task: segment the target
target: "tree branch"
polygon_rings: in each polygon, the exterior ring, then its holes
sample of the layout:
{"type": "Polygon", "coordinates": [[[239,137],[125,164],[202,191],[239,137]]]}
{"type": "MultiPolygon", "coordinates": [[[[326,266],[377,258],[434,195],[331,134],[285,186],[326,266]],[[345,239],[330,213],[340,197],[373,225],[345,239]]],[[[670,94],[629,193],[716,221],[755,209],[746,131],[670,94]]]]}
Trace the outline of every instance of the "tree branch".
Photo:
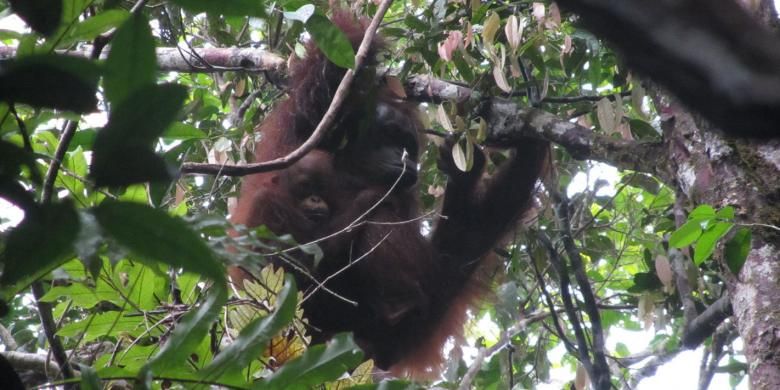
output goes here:
{"type": "Polygon", "coordinates": [[[553,199],[556,203],[555,211],[560,227],[562,241],[572,267],[577,284],[584,303],[584,310],[587,314],[590,321],[592,337],[592,343],[591,347],[593,356],[592,371],[588,372],[595,389],[601,389],[606,390],[611,388],[610,373],[605,354],[605,341],[601,319],[594,294],[585,270],[583,261],[574,241],[570,224],[569,203],[565,194],[551,191],[553,199]]]}
{"type": "Polygon", "coordinates": [[[568,353],[575,355],[578,353],[576,348],[566,335],[564,331],[551,296],[546,287],[546,285],[541,272],[538,267],[537,262],[530,248],[527,246],[526,251],[529,257],[529,261],[538,283],[540,292],[544,298],[544,301],[550,313],[555,331],[558,337],[563,343],[568,353]]]}
{"type": "Polygon", "coordinates": [[[464,375],[458,388],[460,390],[472,389],[472,383],[484,363],[484,359],[489,357],[498,352],[509,344],[514,336],[522,331],[526,330],[529,325],[543,320],[551,313],[547,312],[536,312],[523,317],[515,324],[501,333],[500,338],[495,344],[489,347],[483,347],[479,348],[478,354],[464,375]]]}
{"type": "Polygon", "coordinates": [[[586,337],[576,310],[570,289],[571,282],[569,276],[569,271],[565,262],[561,257],[549,238],[544,232],[540,231],[537,234],[537,238],[548,253],[550,262],[559,278],[559,288],[562,301],[564,305],[564,310],[569,320],[577,342],[577,350],[578,354],[577,358],[585,368],[589,375],[593,378],[594,365],[589,355],[589,348],[586,337]]]}
{"type": "Polygon", "coordinates": [[[28,353],[24,352],[9,351],[0,352],[0,355],[6,358],[12,367],[18,372],[26,370],[30,370],[37,373],[45,373],[49,377],[57,377],[61,375],[60,367],[56,362],[50,361],[45,354],[28,353]]]}
{"type": "MultiPolygon", "coordinates": [[[[231,71],[239,71],[249,73],[259,73],[270,72],[280,77],[286,73],[286,63],[285,59],[273,53],[261,49],[232,47],[222,48],[198,48],[156,47],[157,66],[159,70],[187,73],[211,73],[231,71]]],[[[76,50],[58,51],[56,53],[79,57],[90,58],[94,48],[87,45],[76,50]]],[[[0,47],[0,59],[12,59],[16,54],[16,47],[0,47]]],[[[111,47],[106,47],[98,57],[102,60],[106,59],[111,47]]]]}
{"type": "MultiPolygon", "coordinates": [[[[504,146],[516,144],[519,139],[529,137],[547,140],[562,146],[576,159],[586,159],[604,162],[620,168],[652,174],[667,182],[672,180],[668,171],[664,169],[666,156],[662,142],[641,142],[617,139],[596,133],[590,129],[578,125],[541,110],[532,108],[522,108],[514,102],[494,98],[485,114],[489,131],[486,143],[492,146],[504,146]]],[[[440,101],[450,99],[454,101],[464,101],[476,96],[467,88],[425,76],[414,76],[407,86],[407,92],[419,93],[410,98],[431,101],[440,101]],[[424,86],[437,87],[433,89],[419,90],[424,86]]],[[[291,157],[286,156],[281,159],[269,162],[241,165],[229,165],[184,163],[181,170],[181,174],[218,174],[228,176],[242,176],[254,173],[273,171],[288,166],[277,162],[291,157]]]]}
{"type": "Polygon", "coordinates": [[[624,386],[623,389],[628,390],[633,389],[644,379],[654,375],[659,367],[671,360],[680,353],[683,349],[676,349],[669,351],[665,351],[656,356],[647,363],[632,376],[629,383],[624,386]]]}
{"type": "Polygon", "coordinates": [[[686,264],[691,262],[689,258],[685,257],[679,249],[673,248],[669,248],[668,254],[674,276],[674,280],[683,308],[683,316],[686,330],[697,316],[698,312],[696,308],[693,292],[690,281],[688,279],[688,271],[686,264]]]}
{"type": "Polygon", "coordinates": [[[714,333],[714,332],[721,323],[733,315],[733,311],[730,300],[728,295],[724,295],[708,307],[688,324],[686,331],[682,339],[682,345],[688,349],[695,349],[708,337],[714,333]]]}
{"type": "Polygon", "coordinates": [[[562,146],[576,159],[586,159],[604,162],[620,168],[652,174],[670,183],[669,174],[663,168],[665,164],[664,145],[660,142],[646,142],[617,139],[596,133],[592,130],[560,118],[542,110],[531,108],[522,108],[514,102],[494,98],[488,110],[487,118],[489,133],[486,143],[494,145],[510,144],[523,137],[533,137],[547,140],[562,146]]]}

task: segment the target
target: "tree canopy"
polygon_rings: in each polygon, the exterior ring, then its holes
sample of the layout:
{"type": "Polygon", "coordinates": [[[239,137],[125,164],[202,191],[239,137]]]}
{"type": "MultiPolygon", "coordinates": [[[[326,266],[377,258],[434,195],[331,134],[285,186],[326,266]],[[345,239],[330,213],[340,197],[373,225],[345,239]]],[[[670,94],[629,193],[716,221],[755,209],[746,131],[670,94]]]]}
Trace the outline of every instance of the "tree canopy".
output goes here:
{"type": "MultiPolygon", "coordinates": [[[[382,56],[380,71],[393,93],[419,103],[426,116],[427,141],[420,166],[420,194],[425,210],[434,213],[441,200],[446,177],[437,169],[438,144],[447,137],[456,141],[451,152],[459,169],[470,169],[472,144],[490,147],[491,164],[506,159],[501,148],[519,137],[535,137],[552,142],[551,172],[540,181],[535,210],[523,220],[507,246],[494,249],[499,265],[491,286],[494,292],[467,327],[467,348],[453,347],[448,368],[435,385],[445,388],[532,388],[549,381],[552,368],[568,368],[563,388],[632,388],[682,351],[704,347],[698,386],[706,390],[717,372],[727,375],[733,386],[746,379],[754,389],[780,389],[780,309],[778,233],[780,229],[780,50],[777,13],[771,1],[746,2],[691,0],[668,2],[584,0],[492,2],[475,0],[389,1],[344,4],[352,13],[377,20],[388,49],[382,56]],[[611,330],[653,331],[653,341],[642,350],[605,343],[611,330]],[[614,174],[598,176],[603,166],[615,167],[614,174]]],[[[229,388],[426,388],[435,384],[378,378],[349,333],[338,335],[326,344],[311,345],[294,278],[268,264],[266,257],[296,247],[316,257],[318,249],[262,228],[248,229],[227,223],[242,175],[286,166],[251,164],[256,126],[285,94],[288,58],[306,56],[304,41],[311,39],[334,64],[351,69],[362,60],[329,18],[331,2],[239,0],[0,0],[0,15],[20,17],[25,28],[0,29],[0,295],[0,379],[20,376],[24,385],[63,384],[94,388],[163,388],[217,385],[229,388]],[[227,265],[252,266],[261,281],[243,292],[231,291],[225,275],[227,265]],[[25,215],[20,221],[9,222],[10,204],[25,215]]]]}

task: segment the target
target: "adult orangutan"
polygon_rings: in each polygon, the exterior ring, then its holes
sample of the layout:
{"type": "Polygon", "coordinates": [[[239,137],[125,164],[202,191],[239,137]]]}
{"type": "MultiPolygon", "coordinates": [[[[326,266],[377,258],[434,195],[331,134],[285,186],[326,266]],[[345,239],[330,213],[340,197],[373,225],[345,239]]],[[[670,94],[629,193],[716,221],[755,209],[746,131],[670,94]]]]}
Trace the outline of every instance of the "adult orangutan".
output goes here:
{"type": "MultiPolygon", "coordinates": [[[[448,176],[440,218],[429,235],[422,234],[416,182],[422,127],[415,105],[400,100],[373,80],[375,71],[370,65],[357,74],[362,84],[355,85],[329,136],[313,151],[288,169],[246,176],[232,222],[252,227],[264,224],[278,234],[291,234],[300,243],[338,233],[320,243],[325,257],[308,272],[340,297],[320,288],[308,278],[293,269],[303,291],[315,291],[302,307],[313,328],[314,341],[321,341],[338,332],[351,331],[361,347],[380,369],[389,369],[398,375],[429,376],[440,368],[442,346],[448,337],[460,335],[467,309],[479,297],[480,287],[475,274],[482,261],[529,207],[535,184],[547,158],[548,144],[530,139],[514,145],[510,158],[499,166],[491,177],[484,177],[486,156],[475,147],[473,168],[468,172],[457,170],[449,152],[441,153],[439,166],[448,176]]],[[[308,139],[330,102],[344,71],[328,61],[312,43],[307,44],[307,57],[292,65],[289,98],[278,105],[258,128],[262,140],[256,144],[255,161],[267,161],[287,154],[308,139]]],[[[364,35],[365,24],[345,14],[336,14],[333,19],[356,47],[364,35]]],[[[244,270],[231,270],[234,282],[249,276],[244,270]]],[[[380,46],[375,44],[371,59],[380,46]]]]}

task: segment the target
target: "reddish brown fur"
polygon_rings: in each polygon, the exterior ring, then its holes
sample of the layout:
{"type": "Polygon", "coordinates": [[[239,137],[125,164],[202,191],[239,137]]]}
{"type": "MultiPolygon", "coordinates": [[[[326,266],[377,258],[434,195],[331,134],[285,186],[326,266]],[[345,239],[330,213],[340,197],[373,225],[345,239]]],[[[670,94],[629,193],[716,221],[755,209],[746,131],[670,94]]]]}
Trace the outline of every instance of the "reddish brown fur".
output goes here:
{"type": "MultiPolygon", "coordinates": [[[[320,281],[349,266],[327,282],[329,288],[358,303],[356,307],[320,289],[304,305],[304,311],[314,327],[315,342],[325,340],[336,332],[350,331],[376,365],[400,375],[433,377],[442,365],[441,348],[448,337],[460,337],[467,310],[479,296],[479,288],[475,288],[474,275],[482,259],[514,225],[527,207],[548,148],[543,142],[529,140],[519,146],[489,181],[483,180],[485,157],[475,149],[475,164],[471,172],[458,171],[448,153],[442,153],[441,167],[449,177],[441,214],[448,218],[439,220],[430,238],[421,234],[415,173],[403,175],[400,183],[367,217],[368,221],[321,243],[325,258],[310,272],[320,281]]],[[[402,149],[412,153],[405,166],[415,169],[419,151],[418,131],[423,129],[411,105],[392,99],[373,80],[373,68],[357,74],[361,82],[351,94],[335,128],[317,150],[286,170],[247,176],[232,222],[253,226],[264,224],[278,234],[290,233],[300,242],[341,231],[381,199],[397,177],[402,149]],[[316,177],[319,184],[313,191],[324,200],[329,212],[327,219],[313,222],[301,208],[299,178],[316,177]]],[[[326,61],[323,55],[310,44],[307,58],[292,67],[290,98],[277,106],[259,128],[263,138],[256,146],[256,162],[272,159],[289,153],[309,136],[329,104],[343,71],[326,61]]],[[[345,31],[355,47],[362,37],[365,25],[342,13],[335,17],[335,23],[345,31]]],[[[302,290],[316,287],[309,280],[297,274],[302,290]]],[[[234,269],[230,275],[240,280],[246,274],[234,269]]]]}

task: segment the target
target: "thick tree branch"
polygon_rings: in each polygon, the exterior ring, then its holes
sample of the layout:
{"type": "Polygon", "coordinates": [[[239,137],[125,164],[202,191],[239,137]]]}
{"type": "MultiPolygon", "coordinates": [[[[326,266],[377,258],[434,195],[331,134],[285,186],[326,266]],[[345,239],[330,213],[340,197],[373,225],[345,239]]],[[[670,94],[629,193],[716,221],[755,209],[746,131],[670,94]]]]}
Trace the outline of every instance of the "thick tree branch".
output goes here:
{"type": "MultiPolygon", "coordinates": [[[[490,128],[486,143],[492,146],[504,146],[516,144],[519,139],[530,137],[547,140],[557,144],[564,148],[576,159],[586,159],[604,162],[622,169],[627,169],[651,174],[668,182],[672,180],[665,166],[664,145],[660,142],[642,142],[618,139],[598,134],[591,130],[541,110],[532,108],[523,108],[514,102],[493,98],[485,115],[490,128]]],[[[416,76],[407,88],[407,93],[411,92],[423,94],[409,97],[431,101],[440,101],[451,99],[458,102],[466,100],[473,96],[468,88],[422,76],[416,76]]],[[[218,174],[228,176],[238,176],[281,169],[288,165],[264,163],[236,165],[203,164],[185,163],[182,167],[181,174],[218,174]]]]}
{"type": "Polygon", "coordinates": [[[688,349],[695,349],[708,337],[712,335],[720,324],[728,318],[732,316],[733,312],[730,300],[728,295],[724,295],[708,307],[688,324],[686,331],[682,339],[682,345],[688,349]]]}
{"type": "Polygon", "coordinates": [[[686,0],[676,1],[612,0],[560,0],[559,5],[580,15],[586,28],[611,42],[622,53],[627,64],[670,90],[689,106],[697,110],[730,134],[771,137],[780,135],[777,125],[780,121],[780,47],[777,36],[766,30],[760,22],[752,17],[739,5],[732,1],[686,0]]]}
{"type": "MultiPolygon", "coordinates": [[[[232,47],[224,48],[196,48],[158,47],[156,51],[157,63],[159,70],[187,73],[207,73],[231,71],[240,71],[250,73],[257,73],[270,72],[275,75],[281,77],[286,70],[286,63],[285,59],[273,53],[261,49],[232,47]]],[[[77,50],[63,51],[57,53],[87,58],[91,56],[94,48],[86,46],[77,50]]],[[[10,59],[16,55],[16,47],[0,47],[0,59],[10,59]]],[[[110,47],[102,51],[99,59],[105,59],[110,51],[110,47]]]]}
{"type": "Polygon", "coordinates": [[[405,91],[408,97],[413,100],[438,103],[446,101],[461,103],[471,100],[478,101],[481,96],[479,92],[467,87],[435,78],[429,75],[414,75],[407,79],[405,87],[405,91]]]}
{"type": "Polygon", "coordinates": [[[0,324],[0,341],[5,347],[5,351],[14,351],[18,349],[18,345],[16,341],[10,331],[4,326],[0,324]]]}
{"type": "MultiPolygon", "coordinates": [[[[620,168],[653,174],[665,180],[668,175],[659,159],[665,156],[660,142],[641,142],[617,139],[595,133],[590,129],[578,125],[541,110],[521,107],[515,103],[507,100],[493,99],[487,119],[491,126],[489,143],[499,146],[515,139],[528,136],[546,139],[563,147],[575,158],[605,162],[620,168]]],[[[162,70],[193,72],[236,70],[251,72],[266,71],[278,78],[282,78],[286,69],[286,63],[280,56],[258,49],[218,48],[196,49],[195,55],[175,48],[158,48],[158,63],[162,70]],[[204,64],[199,58],[203,58],[208,64],[204,64]]],[[[459,103],[481,99],[480,93],[465,86],[434,78],[428,75],[416,75],[407,79],[405,86],[407,97],[412,100],[438,103],[448,101],[459,103]]],[[[275,170],[285,167],[288,161],[271,163],[262,163],[251,165],[183,164],[182,174],[217,174],[229,176],[243,176],[248,174],[275,170]]],[[[14,48],[0,47],[0,59],[12,56],[15,52],[14,48]]],[[[583,96],[547,98],[565,101],[580,101],[583,96]]],[[[73,52],[76,56],[81,52],[73,52]]]]}
{"type": "Polygon", "coordinates": [[[45,373],[48,377],[55,378],[61,376],[61,371],[59,365],[55,362],[48,359],[47,355],[43,354],[9,351],[0,352],[0,355],[6,358],[12,367],[18,372],[26,370],[30,370],[39,373],[45,373]]]}
{"type": "MultiPolygon", "coordinates": [[[[621,51],[628,65],[663,85],[685,102],[731,134],[769,137],[780,135],[777,125],[780,121],[780,46],[775,35],[765,29],[759,21],[749,16],[743,7],[732,1],[689,0],[677,1],[660,1],[628,0],[617,2],[609,0],[561,0],[561,5],[579,14],[587,28],[608,40],[621,51]]],[[[197,49],[198,55],[181,54],[177,48],[170,48],[159,62],[165,70],[208,72],[228,70],[255,71],[281,71],[285,61],[274,54],[250,49],[197,49]]],[[[426,89],[413,87],[412,95],[423,96],[426,89]]],[[[9,55],[8,48],[0,48],[0,57],[9,55]]]]}
{"type": "Polygon", "coordinates": [[[665,156],[662,142],[642,142],[618,139],[598,134],[591,130],[541,110],[532,108],[522,108],[515,103],[507,100],[494,99],[490,105],[486,119],[489,126],[487,143],[495,145],[510,144],[523,137],[533,137],[548,140],[563,147],[576,159],[587,159],[608,163],[619,168],[648,173],[669,181],[669,174],[663,169],[665,156]]]}

